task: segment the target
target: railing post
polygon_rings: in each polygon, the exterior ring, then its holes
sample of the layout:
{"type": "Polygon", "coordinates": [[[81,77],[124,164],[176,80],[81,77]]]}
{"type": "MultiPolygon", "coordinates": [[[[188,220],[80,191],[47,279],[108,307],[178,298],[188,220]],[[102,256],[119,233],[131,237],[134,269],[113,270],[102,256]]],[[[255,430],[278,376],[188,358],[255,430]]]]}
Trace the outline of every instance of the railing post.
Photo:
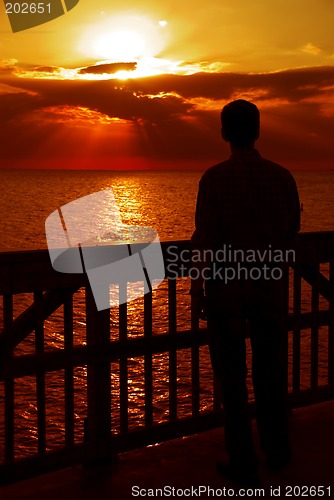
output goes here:
{"type": "MultiPolygon", "coordinates": [[[[172,422],[177,420],[177,372],[177,353],[176,349],[171,349],[169,352],[169,421],[172,422]]],[[[176,280],[169,277],[168,282],[168,331],[170,335],[175,335],[177,331],[177,299],[176,280]]]]}
{"type": "Polygon", "coordinates": [[[281,354],[282,365],[283,367],[286,387],[287,396],[289,388],[288,385],[288,372],[289,350],[289,332],[288,328],[289,306],[289,268],[287,265],[283,272],[282,282],[283,290],[283,312],[282,331],[281,354]]]}
{"type": "MultiPolygon", "coordinates": [[[[128,358],[126,355],[120,357],[120,363],[119,361],[120,370],[119,374],[120,380],[120,385],[119,389],[120,393],[120,430],[121,434],[125,434],[128,432],[129,422],[129,398],[128,375],[128,358]]],[[[120,300],[119,311],[119,341],[126,343],[128,339],[128,311],[127,302],[122,302],[121,298],[124,299],[124,297],[128,300],[127,284],[125,283],[119,285],[119,296],[120,300]]]]}
{"type": "MultiPolygon", "coordinates": [[[[46,395],[45,376],[45,372],[37,369],[36,376],[36,389],[37,411],[38,441],[38,452],[43,454],[46,450],[46,395]]],[[[43,308],[43,291],[39,291],[34,293],[35,317],[35,344],[36,354],[42,355],[44,352],[44,331],[43,308]]]]}
{"type": "MultiPolygon", "coordinates": [[[[191,348],[191,365],[192,387],[192,416],[195,417],[199,415],[200,411],[200,379],[199,360],[200,362],[199,353],[199,347],[200,346],[196,345],[191,348]]],[[[199,319],[194,317],[193,312],[191,315],[191,328],[192,332],[198,331],[199,327],[199,319]]],[[[193,302],[194,298],[191,295],[191,310],[193,311],[194,307],[193,302]]]]}
{"type": "Polygon", "coordinates": [[[328,336],[328,385],[334,385],[334,259],[330,263],[329,277],[331,289],[331,294],[329,302],[329,315],[328,336]]]}
{"type": "MultiPolygon", "coordinates": [[[[151,427],[153,424],[153,376],[152,353],[146,353],[144,357],[145,383],[145,427],[151,427]]],[[[144,335],[146,339],[151,339],[153,333],[152,328],[152,291],[144,295],[144,335]]]]}
{"type": "Polygon", "coordinates": [[[318,379],[319,345],[318,347],[319,339],[319,283],[320,267],[320,263],[316,263],[314,267],[315,280],[312,286],[311,304],[312,310],[311,342],[311,389],[316,390],[318,386],[318,379]]]}
{"type": "MultiPolygon", "coordinates": [[[[70,447],[74,445],[74,374],[74,370],[72,366],[65,367],[64,381],[65,401],[65,440],[66,446],[70,447]]],[[[64,348],[67,353],[71,354],[73,350],[73,294],[68,290],[63,290],[64,306],[64,348]]]]}
{"type": "MultiPolygon", "coordinates": [[[[14,389],[14,377],[5,375],[4,384],[4,394],[5,398],[4,407],[4,420],[5,442],[5,453],[4,455],[5,463],[10,463],[14,461],[14,421],[15,415],[14,410],[15,406],[14,389]]],[[[11,344],[11,333],[13,321],[13,296],[10,294],[5,294],[3,298],[4,316],[4,335],[5,343],[4,356],[1,360],[5,365],[10,366],[13,356],[13,348],[11,344]]]]}
{"type": "Polygon", "coordinates": [[[301,310],[301,280],[300,267],[296,264],[294,267],[293,292],[293,312],[295,324],[293,330],[293,347],[292,370],[292,388],[293,394],[298,394],[300,391],[300,366],[301,344],[300,346],[301,338],[300,322],[301,310]]]}
{"type": "Polygon", "coordinates": [[[107,353],[110,341],[110,309],[97,311],[92,292],[88,285],[86,291],[87,345],[90,349],[93,356],[92,360],[87,367],[87,407],[88,415],[86,431],[87,448],[86,465],[98,465],[103,463],[111,458],[111,373],[110,362],[108,358],[107,353]]]}

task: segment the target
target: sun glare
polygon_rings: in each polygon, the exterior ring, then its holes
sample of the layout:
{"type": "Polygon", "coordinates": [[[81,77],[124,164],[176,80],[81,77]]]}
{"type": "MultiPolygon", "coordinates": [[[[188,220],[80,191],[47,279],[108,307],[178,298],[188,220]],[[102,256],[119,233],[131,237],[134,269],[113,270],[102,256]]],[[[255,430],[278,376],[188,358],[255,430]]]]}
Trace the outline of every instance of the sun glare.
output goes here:
{"type": "Polygon", "coordinates": [[[142,36],[134,31],[124,30],[118,30],[107,34],[103,34],[95,40],[94,48],[96,53],[98,56],[112,60],[125,62],[129,61],[133,61],[142,57],[146,54],[147,51],[146,42],[142,36]]]}
{"type": "Polygon", "coordinates": [[[80,50],[89,56],[93,57],[102,58],[117,62],[137,61],[144,57],[155,57],[162,51],[165,46],[166,40],[166,32],[162,25],[157,21],[153,21],[142,15],[124,14],[107,18],[93,26],[88,27],[83,37],[80,42],[80,50]]]}

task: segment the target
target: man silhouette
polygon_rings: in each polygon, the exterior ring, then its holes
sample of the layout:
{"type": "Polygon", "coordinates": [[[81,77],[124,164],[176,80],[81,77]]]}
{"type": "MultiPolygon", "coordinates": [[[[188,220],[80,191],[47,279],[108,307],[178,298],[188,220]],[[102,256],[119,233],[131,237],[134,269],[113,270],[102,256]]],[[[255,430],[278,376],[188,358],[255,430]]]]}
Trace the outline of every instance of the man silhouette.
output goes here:
{"type": "Polygon", "coordinates": [[[258,109],[253,103],[243,100],[236,100],[226,105],[221,112],[222,138],[230,144],[231,154],[229,159],[208,169],[201,178],[197,201],[195,222],[196,228],[192,238],[194,248],[201,251],[203,258],[202,263],[193,263],[198,272],[191,282],[192,312],[196,319],[200,314],[204,298],[203,281],[205,286],[209,344],[212,366],[220,387],[225,419],[225,440],[229,461],[225,464],[218,461],[217,466],[220,472],[243,484],[258,484],[258,461],[254,446],[248,407],[246,352],[245,339],[248,329],[252,348],[252,375],[256,407],[257,424],[261,447],[266,456],[268,466],[277,470],[287,465],[291,456],[288,429],[286,399],[286,377],[281,361],[281,343],[284,332],[285,308],[284,284],[285,256],[291,254],[294,241],[300,228],[300,207],[298,193],[294,179],[288,170],[260,156],[254,145],[259,136],[260,118],[258,109]],[[211,256],[208,269],[208,259],[203,259],[206,254],[211,256]]]}

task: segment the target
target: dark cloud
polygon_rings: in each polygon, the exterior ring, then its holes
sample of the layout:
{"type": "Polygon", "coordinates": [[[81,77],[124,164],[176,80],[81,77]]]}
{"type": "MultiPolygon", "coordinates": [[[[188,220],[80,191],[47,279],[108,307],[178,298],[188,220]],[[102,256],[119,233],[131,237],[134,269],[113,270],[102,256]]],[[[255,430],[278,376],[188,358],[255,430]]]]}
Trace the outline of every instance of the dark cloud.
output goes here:
{"type": "Polygon", "coordinates": [[[0,77],[13,74],[15,70],[15,63],[11,61],[1,61],[0,59],[0,77]]]}
{"type": "MultiPolygon", "coordinates": [[[[23,79],[12,79],[12,85],[38,92],[48,100],[65,104],[80,101],[104,112],[108,105],[123,94],[126,100],[130,96],[136,95],[137,100],[144,99],[148,96],[156,96],[164,94],[179,95],[182,101],[197,98],[204,98],[212,100],[227,100],[236,94],[254,92],[257,101],[276,99],[281,99],[295,102],[321,95],[324,88],[334,85],[334,66],[329,67],[303,68],[272,73],[254,74],[226,73],[198,73],[191,75],[164,75],[120,81],[111,79],[98,81],[23,79]]],[[[135,63],[119,63],[93,66],[80,69],[80,73],[101,73],[119,71],[118,66],[135,63]]],[[[110,109],[111,116],[115,116],[115,111],[110,109]]],[[[54,68],[45,69],[54,72],[54,68]]],[[[151,105],[155,106],[154,102],[151,98],[151,105]]]]}
{"type": "MultiPolygon", "coordinates": [[[[82,142],[89,141],[94,126],[87,122],[87,127],[75,132],[72,126],[73,141],[64,141],[66,127],[70,126],[76,109],[85,109],[113,119],[127,120],[131,125],[132,147],[131,154],[167,159],[194,159],[219,158],[222,150],[219,128],[219,110],[223,103],[233,98],[241,97],[248,98],[258,103],[261,111],[262,130],[261,147],[267,156],[272,156],[278,161],[305,159],[315,161],[330,161],[334,155],[332,140],[334,109],[326,109],[333,102],[334,76],[334,67],[296,69],[264,74],[200,73],[189,75],[165,75],[122,81],[113,79],[88,81],[7,77],[5,83],[21,91],[0,95],[0,107],[2,127],[5,132],[1,157],[36,154],[37,144],[43,153],[56,155],[73,155],[82,142]],[[21,137],[21,147],[15,149],[13,137],[21,137]],[[57,121],[56,109],[63,109],[62,122],[57,121]],[[66,109],[75,111],[68,113],[68,124],[66,124],[66,109]],[[60,136],[63,142],[54,150],[60,136]],[[50,136],[54,138],[49,150],[50,136]]],[[[116,130],[114,124],[106,121],[104,135],[97,140],[95,154],[108,156],[126,146],[126,141],[120,147],[113,138],[116,130]]],[[[98,66],[88,67],[81,69],[88,73],[98,66]]]]}
{"type": "Polygon", "coordinates": [[[77,72],[80,74],[114,74],[120,71],[134,71],[137,67],[137,62],[118,62],[120,63],[115,63],[101,64],[90,66],[82,68],[77,72]]]}
{"type": "Polygon", "coordinates": [[[135,92],[126,82],[119,83],[114,80],[100,81],[54,80],[22,79],[10,82],[15,87],[15,83],[30,92],[38,93],[38,97],[31,96],[30,100],[32,108],[35,102],[36,110],[43,106],[82,106],[107,115],[110,117],[133,121],[138,120],[148,120],[153,123],[157,123],[176,115],[182,115],[187,112],[193,107],[191,103],[176,95],[168,95],[162,98],[149,96],[140,91],[135,92]]]}
{"type": "Polygon", "coordinates": [[[253,74],[229,73],[197,73],[189,76],[171,75],[161,75],[153,78],[128,81],[128,88],[146,93],[171,92],[175,92],[186,98],[202,97],[215,100],[229,99],[237,92],[241,93],[251,90],[265,90],[264,94],[259,96],[257,100],[279,98],[296,101],[319,94],[321,88],[334,84],[334,66],[332,67],[308,68],[281,71],[273,73],[253,74]]]}
{"type": "Polygon", "coordinates": [[[59,68],[55,66],[37,66],[33,68],[32,67],[32,71],[35,71],[39,73],[46,73],[55,74],[59,73],[59,68]]]}
{"type": "Polygon", "coordinates": [[[22,92],[17,92],[13,93],[7,92],[1,95],[0,96],[0,122],[3,126],[10,123],[14,123],[21,118],[27,116],[31,113],[37,109],[42,108],[45,104],[45,99],[39,96],[32,95],[28,93],[22,92]]]}

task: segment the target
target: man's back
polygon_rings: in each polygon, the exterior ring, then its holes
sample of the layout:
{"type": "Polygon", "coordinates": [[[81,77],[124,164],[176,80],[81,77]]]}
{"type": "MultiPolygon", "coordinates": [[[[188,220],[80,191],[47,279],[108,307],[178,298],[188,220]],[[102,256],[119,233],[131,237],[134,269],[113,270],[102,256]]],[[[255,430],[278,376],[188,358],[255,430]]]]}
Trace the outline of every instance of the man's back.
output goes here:
{"type": "Polygon", "coordinates": [[[246,249],[253,249],[266,248],[270,245],[274,248],[286,248],[294,239],[299,229],[300,221],[299,201],[298,194],[294,179],[288,170],[268,160],[262,159],[257,150],[253,149],[244,154],[235,154],[229,159],[208,169],[204,174],[200,182],[199,193],[196,210],[196,230],[193,236],[193,242],[197,247],[218,249],[225,245],[231,245],[235,248],[246,249]]]}

